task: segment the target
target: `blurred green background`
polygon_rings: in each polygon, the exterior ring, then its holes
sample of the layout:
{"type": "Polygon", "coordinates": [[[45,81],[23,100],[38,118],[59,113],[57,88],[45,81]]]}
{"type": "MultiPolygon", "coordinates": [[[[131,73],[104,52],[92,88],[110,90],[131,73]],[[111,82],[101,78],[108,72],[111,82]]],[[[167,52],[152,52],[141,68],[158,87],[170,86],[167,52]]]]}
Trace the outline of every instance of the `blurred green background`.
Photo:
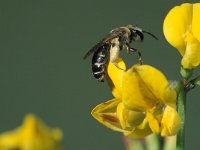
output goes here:
{"type": "MultiPolygon", "coordinates": [[[[106,83],[98,83],[93,77],[91,73],[91,58],[84,61],[83,57],[86,52],[113,28],[130,24],[138,25],[140,27],[155,34],[159,38],[158,42],[146,34],[144,43],[134,43],[134,47],[142,50],[144,62],[154,66],[161,70],[170,80],[180,79],[179,71],[180,63],[180,57],[177,51],[166,42],[162,32],[162,26],[164,18],[168,11],[174,6],[185,2],[180,0],[167,0],[163,1],[159,0],[150,1],[144,0],[103,0],[99,1],[89,0],[80,1],[74,0],[43,0],[39,1],[17,0],[1,0],[0,3],[0,132],[12,129],[20,125],[25,114],[30,112],[35,114],[46,122],[49,126],[61,128],[64,132],[64,137],[63,144],[66,150],[124,150],[125,148],[122,142],[122,134],[111,131],[93,119],[90,113],[93,107],[102,102],[112,98],[111,93],[106,83]]],[[[200,130],[199,129],[200,123],[199,110],[200,103],[199,99],[200,95],[199,89],[195,89],[188,95],[187,110],[186,149],[196,149],[200,146],[199,141],[200,130]]],[[[121,54],[129,65],[137,62],[137,55],[129,55],[124,52],[121,54]]]]}

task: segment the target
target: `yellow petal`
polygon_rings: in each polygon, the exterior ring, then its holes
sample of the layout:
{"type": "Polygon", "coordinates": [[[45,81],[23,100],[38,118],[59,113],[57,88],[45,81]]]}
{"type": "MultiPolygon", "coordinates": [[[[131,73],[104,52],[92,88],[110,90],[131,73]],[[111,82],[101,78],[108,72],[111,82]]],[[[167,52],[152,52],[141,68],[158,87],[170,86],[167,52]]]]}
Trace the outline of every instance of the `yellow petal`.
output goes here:
{"type": "Polygon", "coordinates": [[[170,106],[174,108],[176,107],[176,99],[177,95],[175,90],[170,87],[169,83],[168,83],[163,91],[161,98],[161,101],[165,104],[170,106]]]}
{"type": "Polygon", "coordinates": [[[181,120],[179,115],[175,109],[169,106],[168,105],[165,109],[162,119],[161,124],[161,135],[164,136],[169,136],[176,135],[180,128],[181,124],[181,120]]]}
{"type": "Polygon", "coordinates": [[[93,109],[92,114],[94,118],[107,127],[111,129],[116,131],[123,132],[125,135],[129,135],[135,137],[143,137],[152,133],[151,129],[150,129],[147,121],[141,113],[135,112],[135,114],[131,114],[130,116],[126,116],[128,113],[129,115],[129,110],[125,109],[123,106],[123,105],[120,100],[114,99],[113,99],[98,105],[93,109]],[[130,119],[126,117],[136,117],[129,120],[130,119]],[[132,121],[132,123],[133,126],[127,122],[132,121]],[[117,110],[117,114],[116,112],[117,110]]]}
{"type": "Polygon", "coordinates": [[[128,110],[127,121],[128,125],[132,127],[136,127],[140,125],[142,123],[146,116],[144,112],[139,112],[128,110]]]}
{"type": "Polygon", "coordinates": [[[126,68],[125,64],[121,58],[117,58],[116,62],[117,64],[121,69],[117,68],[113,63],[109,62],[108,67],[108,71],[107,69],[108,75],[107,80],[110,87],[112,91],[112,93],[116,98],[121,99],[121,95],[122,83],[123,74],[124,74],[126,68]]]}
{"type": "Polygon", "coordinates": [[[125,106],[129,109],[136,111],[141,111],[145,112],[147,110],[145,109],[150,109],[156,105],[157,103],[161,101],[161,102],[165,103],[173,101],[173,103],[175,103],[176,93],[174,90],[170,90],[168,82],[164,75],[158,70],[155,68],[151,66],[145,65],[135,65],[124,74],[123,83],[123,90],[122,88],[123,95],[122,100],[125,106]],[[168,98],[173,98],[172,100],[168,98]]]}
{"type": "Polygon", "coordinates": [[[152,113],[148,112],[147,113],[147,117],[149,124],[149,125],[151,129],[154,133],[160,133],[160,127],[161,129],[160,124],[160,123],[157,119],[152,113]]]}
{"type": "Polygon", "coordinates": [[[98,105],[93,109],[91,113],[94,118],[107,127],[113,130],[121,132],[125,132],[124,131],[121,126],[120,122],[117,116],[117,108],[118,104],[122,101],[117,99],[113,99],[111,100],[110,100],[106,102],[102,103],[98,105]]]}
{"type": "Polygon", "coordinates": [[[195,3],[197,4],[193,4],[193,15],[192,26],[192,30],[193,34],[200,43],[200,27],[199,29],[200,23],[200,3],[195,3]]]}
{"type": "Polygon", "coordinates": [[[141,77],[139,72],[144,72],[147,70],[143,70],[141,67],[145,66],[143,65],[136,65],[131,68],[124,74],[123,82],[123,86],[122,93],[123,91],[122,100],[126,108],[136,111],[146,111],[147,107],[148,108],[154,107],[153,106],[156,101],[156,99],[154,96],[148,88],[143,80],[143,78],[141,77]]]}
{"type": "MultiPolygon", "coordinates": [[[[186,39],[187,43],[185,54],[182,59],[182,63],[181,61],[183,67],[189,69],[191,69],[198,66],[200,63],[200,43],[191,33],[187,33],[186,36],[185,41],[186,39]]],[[[200,14],[199,15],[200,17],[200,14]]]]}
{"type": "Polygon", "coordinates": [[[40,120],[33,115],[27,115],[22,126],[23,127],[18,128],[13,131],[7,132],[0,135],[0,148],[5,149],[12,149],[31,150],[60,150],[61,148],[60,141],[62,138],[62,134],[61,130],[57,129],[50,129],[40,120]]]}
{"type": "Polygon", "coordinates": [[[131,131],[124,132],[124,134],[130,137],[138,138],[142,138],[146,136],[151,134],[152,132],[152,131],[149,126],[149,124],[147,118],[145,118],[142,123],[131,131]]]}
{"type": "Polygon", "coordinates": [[[118,104],[117,111],[117,115],[121,125],[123,129],[127,128],[126,118],[127,120],[126,116],[128,115],[128,110],[126,109],[125,108],[122,102],[118,104]]]}
{"type": "Polygon", "coordinates": [[[186,3],[179,6],[177,6],[171,9],[169,13],[167,15],[164,21],[163,28],[163,30],[165,37],[169,43],[173,46],[178,49],[181,55],[184,55],[186,44],[185,46],[184,38],[186,31],[191,29],[192,17],[192,12],[193,14],[192,8],[192,4],[186,3]]]}
{"type": "Polygon", "coordinates": [[[131,129],[136,127],[142,123],[145,117],[145,113],[141,112],[132,111],[125,108],[123,104],[124,103],[120,103],[117,108],[117,115],[119,119],[123,129],[128,129],[128,131],[131,127],[131,129]]]}

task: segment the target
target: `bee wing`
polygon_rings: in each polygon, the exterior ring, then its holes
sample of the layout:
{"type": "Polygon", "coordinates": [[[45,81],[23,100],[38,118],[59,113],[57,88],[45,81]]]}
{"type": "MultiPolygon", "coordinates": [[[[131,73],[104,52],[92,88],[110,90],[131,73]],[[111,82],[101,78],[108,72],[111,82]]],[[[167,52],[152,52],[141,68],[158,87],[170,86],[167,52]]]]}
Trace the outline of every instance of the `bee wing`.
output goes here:
{"type": "Polygon", "coordinates": [[[106,43],[111,42],[109,41],[117,37],[122,34],[124,34],[124,31],[122,30],[115,30],[117,31],[114,30],[112,31],[110,32],[112,33],[110,33],[106,36],[100,41],[91,49],[87,52],[83,58],[84,59],[85,59],[89,56],[94,52],[98,50],[98,48],[102,46],[106,43]]]}

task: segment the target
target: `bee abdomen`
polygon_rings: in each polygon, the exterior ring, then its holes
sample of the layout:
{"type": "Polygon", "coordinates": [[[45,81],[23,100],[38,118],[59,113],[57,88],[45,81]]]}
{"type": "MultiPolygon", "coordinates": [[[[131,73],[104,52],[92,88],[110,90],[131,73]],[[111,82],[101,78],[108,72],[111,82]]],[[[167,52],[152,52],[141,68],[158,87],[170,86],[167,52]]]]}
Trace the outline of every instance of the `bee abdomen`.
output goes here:
{"type": "Polygon", "coordinates": [[[109,54],[110,44],[104,44],[103,46],[99,47],[99,48],[94,54],[92,60],[92,68],[93,74],[97,81],[102,82],[104,82],[105,75],[107,64],[109,58],[109,54]]]}

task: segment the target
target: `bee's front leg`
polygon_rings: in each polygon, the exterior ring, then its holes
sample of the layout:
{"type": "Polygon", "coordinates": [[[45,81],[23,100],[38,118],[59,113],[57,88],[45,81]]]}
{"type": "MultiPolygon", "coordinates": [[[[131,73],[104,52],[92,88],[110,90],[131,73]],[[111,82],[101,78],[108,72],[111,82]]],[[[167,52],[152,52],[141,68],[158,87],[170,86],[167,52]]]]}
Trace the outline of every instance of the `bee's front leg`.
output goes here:
{"type": "Polygon", "coordinates": [[[143,65],[142,55],[140,51],[137,51],[138,55],[138,59],[140,63],[140,65],[143,65]]]}
{"type": "Polygon", "coordinates": [[[141,52],[137,49],[133,48],[131,48],[129,44],[126,44],[127,53],[130,54],[132,52],[137,52],[138,54],[138,59],[141,66],[143,63],[142,56],[141,52]]]}
{"type": "Polygon", "coordinates": [[[129,51],[132,52],[137,52],[138,50],[134,48],[129,48],[129,51]]]}
{"type": "Polygon", "coordinates": [[[129,44],[130,43],[126,43],[125,48],[128,54],[131,54],[131,52],[137,52],[138,50],[134,48],[131,48],[129,44]]]}

